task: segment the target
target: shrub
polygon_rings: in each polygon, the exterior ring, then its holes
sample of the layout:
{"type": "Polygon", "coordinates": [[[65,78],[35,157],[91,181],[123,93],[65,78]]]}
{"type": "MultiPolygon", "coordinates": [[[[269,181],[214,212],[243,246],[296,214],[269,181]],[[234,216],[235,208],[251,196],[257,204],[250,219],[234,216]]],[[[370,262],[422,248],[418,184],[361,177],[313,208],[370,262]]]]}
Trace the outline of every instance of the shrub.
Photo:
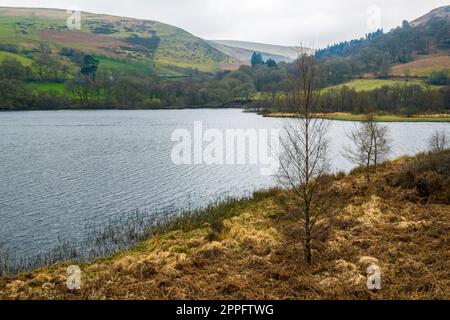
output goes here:
{"type": "Polygon", "coordinates": [[[428,83],[434,85],[446,85],[450,84],[450,79],[449,75],[447,71],[436,71],[432,72],[428,79],[428,83]]]}

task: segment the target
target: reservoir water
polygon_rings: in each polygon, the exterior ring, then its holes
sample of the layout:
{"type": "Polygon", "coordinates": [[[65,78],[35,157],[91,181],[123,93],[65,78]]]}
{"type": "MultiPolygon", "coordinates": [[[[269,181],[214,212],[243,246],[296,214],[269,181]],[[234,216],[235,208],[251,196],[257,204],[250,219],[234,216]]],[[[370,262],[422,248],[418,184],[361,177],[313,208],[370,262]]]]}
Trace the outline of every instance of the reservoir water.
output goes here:
{"type": "MultiPolygon", "coordinates": [[[[172,212],[201,207],[224,197],[246,195],[257,189],[273,186],[276,182],[272,176],[262,175],[260,166],[248,164],[238,165],[175,165],[171,158],[172,149],[178,143],[170,140],[175,129],[193,130],[195,121],[202,121],[204,129],[263,129],[280,128],[285,120],[268,118],[234,109],[228,110],[194,110],[134,111],[62,111],[6,112],[0,113],[0,249],[10,251],[16,256],[29,256],[48,251],[61,241],[82,242],[86,236],[86,224],[103,225],[118,215],[126,215],[135,209],[164,212],[168,207],[172,212]]],[[[389,127],[392,149],[391,158],[405,154],[412,155],[426,149],[428,137],[436,130],[444,130],[450,135],[450,123],[385,123],[389,127]]],[[[353,166],[338,152],[347,141],[346,134],[356,125],[351,122],[331,121],[329,135],[331,146],[330,159],[334,170],[348,170],[353,166]]]]}

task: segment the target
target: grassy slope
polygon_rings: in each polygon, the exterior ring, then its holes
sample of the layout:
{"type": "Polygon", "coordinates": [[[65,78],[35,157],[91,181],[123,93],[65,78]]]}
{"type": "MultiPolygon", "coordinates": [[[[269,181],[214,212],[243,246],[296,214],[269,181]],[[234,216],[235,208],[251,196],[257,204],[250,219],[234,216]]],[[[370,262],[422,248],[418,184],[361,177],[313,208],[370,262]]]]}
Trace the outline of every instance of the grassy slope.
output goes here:
{"type": "MultiPolygon", "coordinates": [[[[344,87],[344,86],[348,87],[357,91],[369,91],[373,90],[378,89],[384,86],[405,85],[416,85],[427,86],[424,82],[420,80],[412,80],[407,81],[403,80],[394,80],[372,79],[359,79],[357,80],[353,80],[349,82],[335,86],[329,87],[325,90],[340,88],[344,87]]],[[[440,86],[430,86],[436,89],[441,88],[440,86]]]]}
{"type": "Polygon", "coordinates": [[[430,75],[433,71],[439,71],[444,70],[450,73],[450,56],[447,54],[438,54],[436,55],[432,55],[420,56],[414,61],[404,64],[400,64],[392,66],[390,73],[391,76],[405,76],[409,72],[410,76],[422,77],[426,77],[430,75]]]}
{"type": "Polygon", "coordinates": [[[31,66],[33,61],[30,59],[22,55],[8,52],[2,51],[0,51],[0,62],[7,58],[12,58],[17,60],[23,64],[21,65],[27,66],[31,66]]]}
{"type": "Polygon", "coordinates": [[[224,54],[213,47],[207,42],[188,33],[181,29],[160,23],[155,23],[158,30],[158,36],[161,37],[161,43],[159,48],[156,53],[155,60],[157,66],[161,69],[166,70],[170,70],[172,66],[182,68],[192,68],[204,72],[215,72],[218,65],[229,61],[229,58],[224,54]]]}
{"type": "Polygon", "coordinates": [[[27,84],[27,87],[31,89],[48,92],[49,91],[54,91],[58,94],[61,95],[63,94],[65,89],[65,85],[62,83],[49,83],[45,82],[47,83],[31,83],[27,84]]]}
{"type": "Polygon", "coordinates": [[[448,153],[437,156],[421,156],[415,159],[403,158],[384,164],[368,185],[363,174],[356,171],[351,175],[331,178],[323,195],[333,203],[336,217],[332,230],[323,234],[321,244],[315,242],[315,260],[310,268],[304,263],[298,238],[300,225],[293,216],[285,215],[278,204],[286,199],[286,194],[278,190],[257,194],[254,199],[238,203],[228,211],[221,224],[197,226],[155,236],[131,250],[82,266],[82,290],[69,293],[65,285],[68,262],[17,276],[0,278],[0,298],[7,299],[306,299],[449,299],[450,278],[448,260],[450,192],[442,186],[448,185],[450,177],[448,170],[438,174],[450,157],[448,153]],[[382,291],[372,293],[366,289],[366,267],[372,263],[379,265],[382,271],[382,291]],[[415,186],[415,182],[420,182],[432,190],[425,197],[415,186]]]}
{"type": "Polygon", "coordinates": [[[6,8],[0,7],[0,42],[18,45],[22,48],[37,48],[40,43],[44,43],[56,52],[63,47],[71,48],[117,60],[137,60],[146,63],[152,63],[152,57],[138,54],[136,52],[124,50],[124,40],[132,34],[148,37],[150,32],[142,29],[142,25],[146,24],[155,28],[157,35],[160,39],[160,44],[154,59],[158,71],[162,73],[175,74],[183,73],[182,69],[191,68],[206,72],[214,72],[219,64],[227,62],[229,58],[202,39],[198,38],[179,28],[157,22],[86,13],[82,13],[82,31],[68,31],[60,29],[66,25],[67,14],[65,10],[28,9],[6,8]],[[116,33],[99,35],[91,33],[90,28],[106,23],[112,23],[116,28],[116,33]],[[125,27],[133,29],[127,31],[125,27]],[[130,59],[130,54],[135,57],[130,59]]]}
{"type": "Polygon", "coordinates": [[[123,61],[119,61],[109,58],[102,57],[97,59],[100,61],[100,70],[112,70],[126,72],[136,72],[148,74],[152,72],[152,67],[151,69],[150,63],[146,62],[138,61],[129,61],[127,62],[123,61]]]}
{"type": "Polygon", "coordinates": [[[419,26],[424,24],[434,18],[447,18],[447,20],[450,16],[450,7],[448,4],[447,6],[443,6],[435,9],[409,23],[413,26],[419,26]]]}

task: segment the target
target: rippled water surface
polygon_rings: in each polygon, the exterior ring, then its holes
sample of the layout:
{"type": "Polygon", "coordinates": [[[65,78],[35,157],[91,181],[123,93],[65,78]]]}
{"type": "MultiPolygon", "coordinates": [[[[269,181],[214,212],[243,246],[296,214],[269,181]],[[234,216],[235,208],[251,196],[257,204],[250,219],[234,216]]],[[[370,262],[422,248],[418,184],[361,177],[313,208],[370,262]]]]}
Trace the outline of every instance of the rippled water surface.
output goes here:
{"type": "MultiPolygon", "coordinates": [[[[176,142],[171,142],[171,134],[175,129],[184,128],[192,131],[194,121],[202,121],[205,128],[229,129],[234,128],[247,129],[280,128],[284,120],[264,118],[237,110],[202,110],[153,111],[57,111],[0,113],[0,244],[18,255],[31,255],[50,249],[59,241],[82,241],[85,236],[86,225],[90,223],[101,225],[116,216],[126,214],[133,209],[144,209],[153,210],[169,208],[173,211],[200,207],[220,198],[245,194],[257,189],[275,184],[274,177],[261,175],[260,167],[249,165],[238,165],[208,166],[204,165],[184,166],[174,165],[171,160],[171,151],[176,142]]],[[[450,134],[450,124],[440,123],[388,123],[393,149],[392,156],[416,153],[425,149],[428,136],[436,129],[444,129],[450,134]]],[[[354,122],[332,122],[329,133],[332,147],[330,155],[334,170],[348,170],[351,166],[337,151],[345,141],[345,134],[353,128],[354,122]]]]}

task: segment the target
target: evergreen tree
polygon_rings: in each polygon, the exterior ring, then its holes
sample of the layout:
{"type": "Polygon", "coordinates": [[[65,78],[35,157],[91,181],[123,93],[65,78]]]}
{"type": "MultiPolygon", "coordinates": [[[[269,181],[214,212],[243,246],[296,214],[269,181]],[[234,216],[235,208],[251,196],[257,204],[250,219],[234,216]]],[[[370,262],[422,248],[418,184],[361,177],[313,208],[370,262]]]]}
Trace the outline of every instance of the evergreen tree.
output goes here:
{"type": "Polygon", "coordinates": [[[277,65],[276,61],[272,59],[268,59],[266,62],[266,64],[269,68],[273,68],[278,66],[277,65]]]}
{"type": "Polygon", "coordinates": [[[259,65],[263,65],[264,63],[261,53],[254,52],[251,59],[251,63],[252,67],[258,66],[259,65]]]}
{"type": "Polygon", "coordinates": [[[89,76],[95,81],[97,70],[98,70],[99,62],[95,57],[88,55],[86,55],[83,60],[83,64],[82,64],[80,72],[85,76],[89,76]]]}

